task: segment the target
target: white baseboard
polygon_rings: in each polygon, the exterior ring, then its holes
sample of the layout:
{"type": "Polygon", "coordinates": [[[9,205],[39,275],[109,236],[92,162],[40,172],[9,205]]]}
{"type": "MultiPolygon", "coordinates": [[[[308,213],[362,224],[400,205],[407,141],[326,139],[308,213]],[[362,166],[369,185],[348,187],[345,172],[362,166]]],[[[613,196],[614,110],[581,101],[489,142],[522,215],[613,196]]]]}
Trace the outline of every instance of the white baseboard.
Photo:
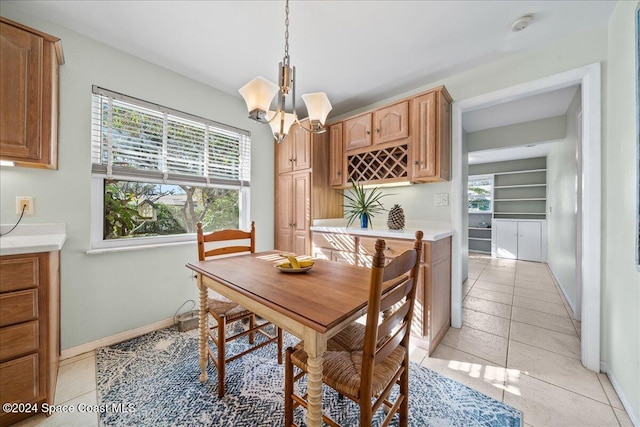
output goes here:
{"type": "Polygon", "coordinates": [[[632,411],[633,409],[630,403],[622,391],[620,386],[616,378],[609,371],[608,366],[606,362],[601,362],[601,372],[606,373],[610,381],[629,417],[634,426],[640,426],[640,417],[632,411]]]}
{"type": "Polygon", "coordinates": [[[573,318],[575,318],[575,306],[573,301],[569,298],[568,297],[562,284],[554,272],[553,269],[552,265],[547,261],[547,265],[553,277],[561,291],[571,310],[573,315],[573,318]]]}
{"type": "Polygon", "coordinates": [[[98,348],[115,344],[158,330],[166,328],[174,325],[174,318],[172,317],[154,323],[106,337],[90,342],[66,349],[61,351],[60,359],[62,360],[95,350],[98,348]]]}

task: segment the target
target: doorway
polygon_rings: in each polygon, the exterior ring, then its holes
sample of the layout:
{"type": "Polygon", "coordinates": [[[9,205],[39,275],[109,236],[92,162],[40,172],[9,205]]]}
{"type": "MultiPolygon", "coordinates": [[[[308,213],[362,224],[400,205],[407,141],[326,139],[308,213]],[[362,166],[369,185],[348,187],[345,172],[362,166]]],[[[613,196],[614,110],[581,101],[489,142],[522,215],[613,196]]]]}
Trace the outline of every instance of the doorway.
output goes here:
{"type": "Polygon", "coordinates": [[[586,368],[598,372],[600,368],[600,296],[601,242],[600,233],[601,213],[600,209],[601,191],[600,141],[601,129],[601,87],[600,64],[596,63],[579,68],[476,97],[455,102],[452,107],[452,224],[455,231],[452,241],[452,293],[452,326],[460,328],[462,324],[462,278],[463,264],[468,254],[466,245],[463,241],[465,222],[464,218],[467,211],[466,196],[463,191],[466,185],[467,173],[466,149],[463,144],[462,114],[471,111],[579,84],[581,88],[582,108],[581,143],[579,149],[582,155],[581,170],[578,181],[582,196],[580,203],[582,217],[580,233],[581,238],[579,268],[582,279],[581,296],[581,361],[586,368]]]}

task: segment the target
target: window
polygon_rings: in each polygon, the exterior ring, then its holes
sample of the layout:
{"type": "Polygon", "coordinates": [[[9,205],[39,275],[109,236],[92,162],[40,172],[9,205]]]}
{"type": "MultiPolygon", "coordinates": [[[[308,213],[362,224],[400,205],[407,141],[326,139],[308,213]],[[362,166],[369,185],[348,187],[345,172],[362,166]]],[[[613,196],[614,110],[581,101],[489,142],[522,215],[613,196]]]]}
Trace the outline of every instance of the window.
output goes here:
{"type": "Polygon", "coordinates": [[[472,213],[492,213],[493,191],[493,175],[484,175],[482,176],[470,176],[468,182],[468,211],[472,213]]]}
{"type": "Polygon", "coordinates": [[[197,222],[202,222],[206,231],[227,228],[245,228],[249,225],[250,151],[250,137],[249,132],[93,86],[92,103],[92,248],[134,246],[185,241],[192,241],[197,222]]]}

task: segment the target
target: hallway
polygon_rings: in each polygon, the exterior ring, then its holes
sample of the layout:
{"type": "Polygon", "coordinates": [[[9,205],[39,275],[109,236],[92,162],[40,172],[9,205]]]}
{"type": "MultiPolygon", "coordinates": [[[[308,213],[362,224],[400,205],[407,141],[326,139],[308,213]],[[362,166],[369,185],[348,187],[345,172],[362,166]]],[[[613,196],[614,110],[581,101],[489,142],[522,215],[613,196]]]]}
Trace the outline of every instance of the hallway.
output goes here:
{"type": "Polygon", "coordinates": [[[504,259],[493,259],[485,255],[469,254],[469,277],[463,286],[463,326],[459,330],[451,327],[432,357],[426,357],[426,351],[419,348],[412,351],[412,360],[523,411],[525,426],[631,426],[632,424],[606,374],[597,374],[581,366],[580,359],[580,323],[572,319],[571,310],[545,264],[504,259]]]}

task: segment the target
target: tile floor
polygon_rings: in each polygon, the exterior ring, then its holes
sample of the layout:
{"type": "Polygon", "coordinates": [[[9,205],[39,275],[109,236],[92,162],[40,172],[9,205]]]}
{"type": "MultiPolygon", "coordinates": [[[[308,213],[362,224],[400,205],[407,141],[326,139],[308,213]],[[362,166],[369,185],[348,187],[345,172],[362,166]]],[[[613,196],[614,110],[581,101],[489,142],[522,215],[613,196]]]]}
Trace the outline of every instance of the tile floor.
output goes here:
{"type": "Polygon", "coordinates": [[[625,411],[606,374],[597,374],[582,367],[580,360],[580,323],[572,319],[571,311],[550,273],[546,264],[502,259],[472,254],[469,260],[469,277],[463,286],[463,325],[461,329],[451,328],[431,357],[426,357],[426,351],[419,348],[412,352],[412,360],[454,379],[523,411],[525,426],[632,426],[632,422],[625,411]]]}
{"type": "MultiPolygon", "coordinates": [[[[462,329],[451,328],[433,355],[427,358],[425,349],[414,348],[411,356],[413,360],[523,411],[525,426],[633,426],[606,374],[597,374],[582,367],[580,363],[580,323],[572,320],[570,310],[548,270],[546,264],[498,259],[472,255],[469,261],[469,278],[463,286],[464,319],[462,329]]],[[[62,361],[60,366],[55,404],[78,405],[96,405],[95,354],[93,352],[62,361]]],[[[16,426],[67,426],[90,427],[99,425],[96,412],[57,413],[50,417],[38,415],[21,422],[16,426]]]]}

